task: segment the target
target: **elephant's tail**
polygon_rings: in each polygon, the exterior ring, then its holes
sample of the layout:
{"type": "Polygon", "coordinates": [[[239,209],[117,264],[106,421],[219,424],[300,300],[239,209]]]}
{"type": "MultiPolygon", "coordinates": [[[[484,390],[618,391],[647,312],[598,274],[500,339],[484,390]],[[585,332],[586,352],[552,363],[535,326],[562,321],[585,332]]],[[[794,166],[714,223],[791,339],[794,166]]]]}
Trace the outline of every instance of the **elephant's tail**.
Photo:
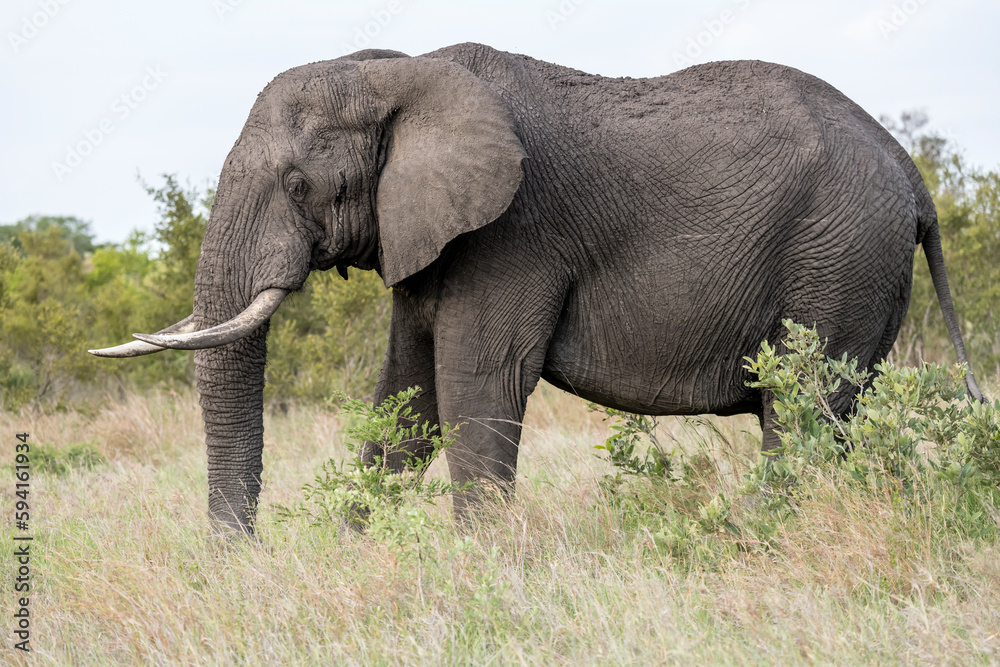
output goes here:
{"type": "Polygon", "coordinates": [[[920,241],[927,260],[935,290],[949,334],[950,339],[955,349],[959,363],[965,364],[967,371],[965,380],[970,396],[981,402],[985,401],[983,395],[975,380],[967,355],[951,297],[945,265],[936,213],[931,202],[928,213],[926,205],[919,222],[920,241]]]}

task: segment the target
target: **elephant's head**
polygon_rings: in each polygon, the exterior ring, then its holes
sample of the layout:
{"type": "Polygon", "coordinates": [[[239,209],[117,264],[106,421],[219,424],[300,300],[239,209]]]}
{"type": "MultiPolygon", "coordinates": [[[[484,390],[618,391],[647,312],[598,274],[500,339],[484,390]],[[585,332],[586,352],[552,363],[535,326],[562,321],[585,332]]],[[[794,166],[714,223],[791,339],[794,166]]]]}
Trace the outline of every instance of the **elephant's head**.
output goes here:
{"type": "Polygon", "coordinates": [[[301,288],[310,270],[352,266],[377,269],[390,287],[433,263],[449,240],[494,221],[508,207],[521,182],[523,152],[510,111],[497,94],[465,68],[446,60],[370,51],[295,68],[279,75],[258,96],[244,128],[223,167],[198,266],[192,316],[152,336],[114,348],[92,351],[101,356],[134,356],[169,348],[196,349],[197,384],[205,423],[209,470],[209,509],[218,526],[250,533],[260,484],[263,425],[262,415],[267,322],[287,293],[301,288]]]}

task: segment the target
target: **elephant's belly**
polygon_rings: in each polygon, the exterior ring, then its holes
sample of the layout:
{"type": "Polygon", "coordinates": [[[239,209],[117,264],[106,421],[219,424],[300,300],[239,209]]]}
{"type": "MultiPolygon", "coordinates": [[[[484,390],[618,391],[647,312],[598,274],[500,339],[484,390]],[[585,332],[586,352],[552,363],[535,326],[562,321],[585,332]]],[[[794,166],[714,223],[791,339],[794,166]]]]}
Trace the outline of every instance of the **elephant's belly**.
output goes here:
{"type": "Polygon", "coordinates": [[[571,299],[563,313],[548,350],[542,377],[558,387],[603,405],[629,411],[650,414],[729,414],[756,411],[758,393],[745,385],[751,379],[742,357],[756,354],[761,340],[769,337],[766,328],[769,315],[750,309],[742,312],[706,298],[699,307],[668,308],[662,303],[633,298],[617,300],[613,313],[602,307],[583,307],[583,303],[609,304],[609,299],[571,299]]]}
{"type": "Polygon", "coordinates": [[[702,364],[680,368],[665,364],[663,359],[643,361],[644,354],[636,350],[636,359],[622,359],[599,355],[596,351],[556,344],[551,347],[541,376],[553,385],[601,405],[637,413],[661,415],[677,415],[710,413],[729,414],[754,411],[756,407],[756,393],[745,386],[750,377],[742,367],[742,357],[706,361],[702,364]]]}
{"type": "MultiPolygon", "coordinates": [[[[601,405],[631,412],[656,415],[733,414],[757,411],[756,392],[737,386],[738,382],[726,382],[727,378],[721,378],[726,385],[725,390],[718,390],[720,382],[716,379],[711,382],[700,381],[708,374],[718,379],[722,374],[711,368],[709,373],[701,372],[688,377],[652,372],[648,369],[602,366],[583,367],[578,364],[567,364],[554,360],[546,363],[542,376],[547,381],[564,390],[601,405]]],[[[733,377],[741,377],[738,372],[733,372],[733,377]]]]}

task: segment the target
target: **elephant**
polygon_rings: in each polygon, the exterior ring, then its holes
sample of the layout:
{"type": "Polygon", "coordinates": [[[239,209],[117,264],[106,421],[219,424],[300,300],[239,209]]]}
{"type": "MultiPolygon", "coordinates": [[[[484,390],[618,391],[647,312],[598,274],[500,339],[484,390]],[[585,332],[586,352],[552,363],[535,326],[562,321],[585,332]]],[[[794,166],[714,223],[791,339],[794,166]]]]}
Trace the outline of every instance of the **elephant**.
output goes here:
{"type": "MultiPolygon", "coordinates": [[[[412,385],[424,390],[411,403],[424,421],[461,425],[447,457],[451,479],[467,489],[452,498],[458,516],[474,510],[488,486],[512,490],[526,401],[540,379],[603,406],[649,415],[756,414],[765,453],[778,446],[773,394],[750,387],[744,358],[782,337],[784,317],[817,328],[831,356],[849,355],[869,370],[889,353],[907,310],[916,244],[922,244],[958,362],[968,363],[949,291],[934,204],[908,154],[879,123],[830,84],[790,67],[758,61],[714,61],[655,78],[608,78],[467,42],[414,57],[394,51],[372,49],[283,71],[259,95],[223,167],[198,262],[192,316],[164,330],[94,354],[121,358],[172,349],[195,350],[196,377],[206,434],[210,518],[222,533],[253,535],[262,466],[266,340],[270,316],[313,270],[376,270],[393,295],[389,341],[374,397],[376,403],[412,385]]],[[[428,453],[426,441],[384,460],[393,471],[428,453]]],[[[832,407],[841,414],[850,412],[857,396],[836,394],[832,407]]],[[[365,443],[362,460],[370,463],[384,454],[375,443],[365,443]]],[[[982,397],[971,372],[966,378],[970,395],[982,397]]]]}

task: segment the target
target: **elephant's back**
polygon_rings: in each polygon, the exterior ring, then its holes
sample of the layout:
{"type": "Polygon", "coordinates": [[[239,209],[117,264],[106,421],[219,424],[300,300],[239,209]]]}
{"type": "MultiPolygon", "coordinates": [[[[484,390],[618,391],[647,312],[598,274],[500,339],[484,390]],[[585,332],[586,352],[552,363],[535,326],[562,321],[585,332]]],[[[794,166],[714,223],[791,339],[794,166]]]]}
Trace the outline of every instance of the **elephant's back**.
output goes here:
{"type": "Polygon", "coordinates": [[[675,158],[687,160],[725,153],[732,155],[752,155],[755,150],[765,153],[772,148],[786,154],[793,152],[806,159],[829,147],[831,142],[857,136],[870,140],[869,116],[835,88],[820,79],[788,66],[756,60],[714,62],[693,66],[665,76],[646,79],[609,79],[604,84],[615,93],[601,96],[606,100],[595,113],[613,134],[625,141],[637,136],[645,136],[650,149],[675,158]]]}
{"type": "Polygon", "coordinates": [[[618,136],[647,142],[647,148],[655,152],[657,143],[682,148],[691,139],[691,148],[701,149],[706,143],[751,142],[776,134],[807,149],[831,137],[831,129],[889,147],[897,159],[896,142],[871,116],[828,82],[793,67],[759,60],[717,61],[696,65],[663,76],[644,78],[603,76],[474,43],[465,43],[442,48],[425,56],[453,60],[493,86],[510,106],[526,130],[539,122],[559,128],[586,130],[587,135],[618,136]]]}

